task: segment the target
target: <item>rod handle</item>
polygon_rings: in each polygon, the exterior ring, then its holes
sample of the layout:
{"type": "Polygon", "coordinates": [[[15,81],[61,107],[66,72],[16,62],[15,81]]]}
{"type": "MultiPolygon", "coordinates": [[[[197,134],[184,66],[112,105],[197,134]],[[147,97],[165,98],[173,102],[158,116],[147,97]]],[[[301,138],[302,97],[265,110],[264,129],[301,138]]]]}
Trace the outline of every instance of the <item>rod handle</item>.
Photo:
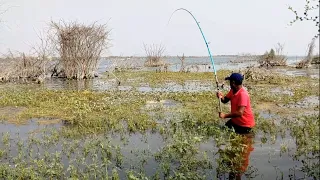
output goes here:
{"type": "Polygon", "coordinates": [[[222,112],[221,101],[220,97],[219,100],[219,112],[222,112]]]}
{"type": "MultiPolygon", "coordinates": [[[[218,97],[219,104],[218,102],[219,108],[219,112],[222,112],[221,100],[222,99],[218,97]]],[[[220,90],[219,85],[216,77],[216,82],[218,93],[220,90]]]]}

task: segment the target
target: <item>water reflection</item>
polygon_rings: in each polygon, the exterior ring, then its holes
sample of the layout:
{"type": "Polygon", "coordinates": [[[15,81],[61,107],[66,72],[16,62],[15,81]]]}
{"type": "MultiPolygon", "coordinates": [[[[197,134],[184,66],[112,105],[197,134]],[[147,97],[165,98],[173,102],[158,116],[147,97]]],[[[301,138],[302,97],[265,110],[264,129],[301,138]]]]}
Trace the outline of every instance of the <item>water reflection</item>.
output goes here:
{"type": "Polygon", "coordinates": [[[54,79],[47,79],[49,80],[45,81],[44,86],[45,87],[49,89],[60,90],[90,90],[88,89],[92,90],[99,91],[116,89],[118,86],[116,83],[116,81],[110,80],[107,81],[96,78],[96,79],[73,80],[69,80],[57,78],[52,78],[54,79]]]}
{"type": "MultiPolygon", "coordinates": [[[[250,160],[249,162],[251,151],[252,153],[254,149],[253,145],[255,136],[254,133],[248,133],[250,134],[245,134],[235,137],[227,147],[223,148],[218,151],[219,155],[219,159],[216,161],[220,162],[218,167],[217,174],[219,179],[225,179],[227,175],[229,177],[226,179],[235,180],[240,180],[242,177],[247,171],[249,164],[250,160]]],[[[245,175],[248,176],[252,176],[249,174],[245,175]]],[[[253,178],[255,177],[251,177],[249,178],[253,178]]]]}

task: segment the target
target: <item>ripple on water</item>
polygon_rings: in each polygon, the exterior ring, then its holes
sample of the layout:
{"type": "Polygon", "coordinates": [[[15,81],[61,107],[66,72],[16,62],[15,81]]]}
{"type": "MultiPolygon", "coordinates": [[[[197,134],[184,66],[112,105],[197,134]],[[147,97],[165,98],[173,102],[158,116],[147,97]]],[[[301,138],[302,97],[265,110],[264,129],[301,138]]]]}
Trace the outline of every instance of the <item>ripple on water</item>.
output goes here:
{"type": "Polygon", "coordinates": [[[27,139],[29,134],[32,133],[36,133],[40,131],[45,128],[51,128],[58,129],[63,126],[61,120],[47,118],[43,118],[41,119],[32,119],[28,121],[24,124],[19,125],[15,124],[4,122],[0,124],[0,134],[7,133],[9,133],[11,138],[16,137],[16,138],[19,137],[23,139],[27,139]]]}

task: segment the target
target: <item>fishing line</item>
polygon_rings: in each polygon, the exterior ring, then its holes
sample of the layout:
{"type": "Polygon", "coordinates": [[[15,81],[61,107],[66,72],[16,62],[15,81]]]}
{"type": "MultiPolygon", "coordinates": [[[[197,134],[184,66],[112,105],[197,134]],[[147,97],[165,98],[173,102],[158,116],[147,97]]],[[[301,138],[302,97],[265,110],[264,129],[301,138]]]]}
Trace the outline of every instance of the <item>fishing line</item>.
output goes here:
{"type": "MultiPolygon", "coordinates": [[[[191,15],[194,20],[196,23],[202,35],[204,41],[207,48],[211,63],[213,67],[213,71],[216,84],[218,92],[219,90],[219,84],[217,75],[216,70],[214,63],[214,62],[209,46],[204,34],[201,28],[199,23],[193,14],[188,10],[184,8],[181,8],[177,9],[172,13],[168,22],[167,25],[168,26],[174,14],[179,11],[184,11],[191,15]]],[[[221,100],[219,97],[219,112],[221,112],[222,111],[221,106],[221,100]]]]}

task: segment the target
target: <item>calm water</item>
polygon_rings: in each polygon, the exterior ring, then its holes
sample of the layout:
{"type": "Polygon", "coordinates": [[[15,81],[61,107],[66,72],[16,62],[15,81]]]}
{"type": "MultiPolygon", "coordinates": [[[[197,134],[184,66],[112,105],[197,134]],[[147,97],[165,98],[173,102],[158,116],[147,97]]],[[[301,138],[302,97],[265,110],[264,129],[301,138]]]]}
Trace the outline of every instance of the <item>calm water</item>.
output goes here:
{"type": "MultiPolygon", "coordinates": [[[[100,62],[99,69],[98,67],[98,72],[104,72],[107,70],[111,70],[117,65],[124,67],[131,67],[135,66],[144,69],[143,64],[146,58],[129,58],[115,59],[103,58],[100,62]]],[[[257,65],[257,62],[253,60],[248,60],[246,59],[242,60],[238,60],[234,57],[222,57],[213,57],[214,63],[216,70],[227,69],[234,70],[238,70],[239,68],[243,68],[252,65],[257,65]],[[235,61],[239,63],[231,62],[235,61]]],[[[202,65],[206,67],[201,67],[200,72],[208,72],[213,71],[212,65],[211,61],[209,57],[195,57],[193,58],[185,58],[185,65],[189,67],[193,65],[202,65]]],[[[170,57],[163,60],[170,65],[168,69],[171,71],[179,71],[180,69],[181,62],[178,57],[170,57]]],[[[288,57],[287,63],[289,66],[293,66],[300,61],[304,57],[288,57]]]]}
{"type": "MultiPolygon", "coordinates": [[[[254,143],[252,146],[252,150],[248,157],[249,159],[248,171],[254,171],[251,175],[251,179],[281,179],[282,176],[285,179],[290,179],[289,176],[295,174],[296,178],[294,179],[303,179],[304,173],[299,168],[303,164],[299,161],[295,161],[288,153],[280,154],[281,143],[286,142],[289,144],[288,148],[294,149],[294,142],[291,137],[287,135],[284,139],[278,136],[274,142],[269,141],[261,143],[262,134],[255,135],[254,143]]],[[[143,167],[147,176],[151,176],[155,174],[159,165],[154,158],[154,154],[159,151],[169,143],[160,134],[147,132],[146,134],[134,133],[136,134],[126,134],[120,137],[119,135],[111,135],[104,137],[109,139],[111,144],[117,146],[121,146],[121,153],[124,157],[122,166],[119,170],[120,179],[126,179],[126,170],[139,165],[142,159],[146,159],[146,163],[143,167]],[[149,155],[146,155],[142,152],[149,152],[149,155]],[[125,144],[122,139],[125,139],[125,144]]],[[[24,141],[25,141],[28,136],[38,130],[46,127],[53,128],[59,128],[62,124],[50,125],[46,126],[38,125],[34,120],[29,123],[30,124],[17,126],[8,124],[4,124],[0,125],[0,134],[9,132],[11,139],[12,148],[11,155],[14,156],[17,154],[16,145],[18,137],[24,141]]],[[[207,179],[216,179],[216,172],[215,168],[217,165],[216,160],[220,156],[215,154],[218,150],[212,138],[198,145],[201,152],[206,152],[210,161],[213,163],[213,169],[209,170],[206,170],[207,179]]],[[[60,152],[61,150],[62,143],[57,143],[56,145],[50,148],[50,152],[60,152]]],[[[69,163],[66,157],[63,157],[65,166],[67,167],[69,163]]],[[[224,174],[219,178],[223,179],[227,179],[228,175],[224,174]]],[[[84,143],[89,141],[89,139],[85,139],[81,141],[84,143]]],[[[42,148],[40,148],[40,154],[44,152],[42,148]]],[[[248,179],[244,174],[242,179],[248,179]]]]}
{"type": "MultiPolygon", "coordinates": [[[[269,140],[262,143],[261,138],[265,136],[261,134],[257,134],[254,139],[254,143],[252,146],[252,150],[248,156],[249,160],[248,171],[254,171],[251,175],[251,179],[281,179],[281,175],[285,179],[289,179],[289,175],[295,174],[297,180],[304,177],[304,173],[298,169],[301,167],[302,163],[293,159],[289,153],[280,154],[280,150],[282,142],[287,142],[290,149],[294,150],[295,146],[291,137],[287,135],[284,139],[277,137],[273,142],[269,140]]],[[[170,141],[163,138],[160,134],[148,132],[145,134],[136,133],[132,134],[125,134],[120,137],[118,134],[103,136],[108,139],[112,145],[119,146],[121,147],[121,153],[124,157],[122,166],[119,170],[120,179],[126,179],[126,170],[134,167],[131,166],[138,166],[141,162],[142,159],[146,159],[146,163],[143,167],[147,176],[151,176],[155,174],[159,165],[154,158],[154,154],[160,151],[163,147],[167,146],[170,141]],[[148,156],[142,152],[149,152],[148,156]]],[[[18,138],[25,142],[28,136],[32,133],[38,138],[41,138],[37,131],[44,128],[54,128],[59,129],[63,124],[41,125],[37,124],[35,119],[28,124],[18,126],[10,124],[4,124],[0,125],[0,135],[9,131],[12,151],[9,153],[14,157],[17,153],[17,146],[18,138]]],[[[217,175],[215,168],[217,165],[216,160],[220,156],[215,153],[219,150],[213,140],[210,138],[198,145],[201,152],[206,152],[210,161],[213,163],[213,169],[209,170],[205,170],[207,179],[215,179],[217,175]]],[[[61,152],[62,143],[59,142],[50,148],[50,152],[61,152]]],[[[65,166],[67,167],[69,163],[66,157],[63,157],[65,166]]],[[[228,175],[224,174],[219,176],[222,179],[227,179],[228,175]]],[[[90,139],[83,139],[83,143],[90,141],[90,139]]],[[[247,180],[246,174],[241,177],[247,180]]],[[[40,146],[40,154],[44,152],[40,146]]]]}
{"type": "MultiPolygon", "coordinates": [[[[88,89],[100,91],[111,90],[119,90],[123,91],[132,90],[137,90],[141,92],[150,92],[154,91],[171,92],[183,92],[206,91],[210,91],[215,90],[215,85],[212,83],[201,83],[198,81],[186,81],[185,85],[181,85],[174,83],[166,83],[163,87],[159,88],[152,88],[147,85],[141,85],[136,87],[126,86],[118,86],[116,79],[109,80],[97,78],[89,80],[71,81],[66,80],[62,79],[55,79],[49,79],[45,81],[44,86],[50,89],[71,89],[75,90],[88,89]]],[[[113,70],[118,65],[124,67],[138,67],[139,70],[153,71],[157,68],[147,68],[143,67],[144,59],[127,59],[123,60],[119,59],[102,59],[99,64],[97,72],[101,76],[107,71],[113,70]]],[[[231,63],[231,61],[235,59],[228,57],[216,57],[214,58],[216,70],[227,69],[236,71],[243,68],[247,67],[251,65],[256,65],[257,63],[253,61],[248,61],[241,63],[231,63]]],[[[213,72],[212,66],[209,58],[186,58],[186,63],[187,67],[190,67],[190,71],[203,72],[213,72]],[[198,65],[195,67],[192,65],[198,65]]],[[[301,69],[293,69],[283,68],[274,68],[276,72],[287,75],[294,76],[306,76],[314,78],[319,78],[319,69],[315,68],[301,69]]],[[[180,60],[177,58],[170,58],[165,60],[171,64],[168,69],[170,71],[180,71],[180,60]]],[[[293,65],[302,58],[296,57],[288,57],[288,65],[293,65]]]]}

